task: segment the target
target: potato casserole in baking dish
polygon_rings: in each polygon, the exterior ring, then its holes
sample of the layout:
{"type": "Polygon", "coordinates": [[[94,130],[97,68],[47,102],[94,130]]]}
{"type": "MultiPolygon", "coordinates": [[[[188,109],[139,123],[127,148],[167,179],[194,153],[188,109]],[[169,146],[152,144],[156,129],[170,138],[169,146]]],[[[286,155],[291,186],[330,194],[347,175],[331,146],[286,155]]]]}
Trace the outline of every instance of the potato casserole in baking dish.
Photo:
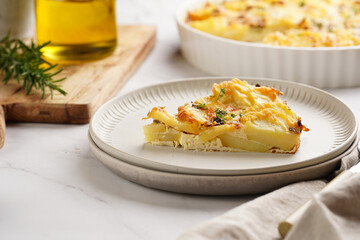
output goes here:
{"type": "Polygon", "coordinates": [[[360,45],[360,1],[352,0],[230,0],[232,1],[212,2],[207,2],[201,7],[189,11],[186,21],[191,27],[210,34],[230,39],[248,42],[258,42],[273,45],[282,46],[305,47],[338,47],[360,45]]]}

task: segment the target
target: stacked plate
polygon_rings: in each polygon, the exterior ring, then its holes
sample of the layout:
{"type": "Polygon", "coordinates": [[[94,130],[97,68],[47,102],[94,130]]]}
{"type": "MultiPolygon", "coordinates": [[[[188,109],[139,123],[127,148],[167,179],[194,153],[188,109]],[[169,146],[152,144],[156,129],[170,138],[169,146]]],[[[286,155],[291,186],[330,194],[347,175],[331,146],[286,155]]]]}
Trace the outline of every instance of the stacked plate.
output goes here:
{"type": "Polygon", "coordinates": [[[142,119],[155,106],[166,106],[169,112],[177,113],[177,107],[200,97],[211,94],[212,84],[230,80],[231,77],[217,77],[215,78],[204,78],[188,79],[161,84],[141,89],[113,99],[102,106],[94,115],[90,124],[89,133],[89,140],[92,151],[103,164],[122,177],[136,183],[153,188],[182,193],[216,195],[245,194],[252,194],[270,191],[290,183],[324,177],[333,171],[338,165],[341,158],[349,153],[356,147],[357,137],[357,123],[356,118],[351,109],[338,99],[326,92],[313,87],[293,82],[269,79],[247,78],[239,78],[253,84],[259,84],[276,88],[284,92],[283,98],[296,113],[302,117],[302,122],[311,130],[302,134],[300,147],[296,154],[283,154],[240,152],[204,152],[188,151],[178,148],[155,146],[145,143],[142,127],[152,121],[142,119]]]}

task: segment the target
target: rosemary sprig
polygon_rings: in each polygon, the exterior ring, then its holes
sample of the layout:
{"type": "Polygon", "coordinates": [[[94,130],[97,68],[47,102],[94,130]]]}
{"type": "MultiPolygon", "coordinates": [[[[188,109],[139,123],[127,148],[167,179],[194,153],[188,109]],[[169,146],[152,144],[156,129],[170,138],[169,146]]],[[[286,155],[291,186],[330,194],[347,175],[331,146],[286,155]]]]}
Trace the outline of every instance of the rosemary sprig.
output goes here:
{"type": "Polygon", "coordinates": [[[64,69],[60,69],[56,71],[52,71],[58,64],[52,64],[43,59],[41,49],[51,42],[48,42],[41,45],[36,45],[32,40],[31,44],[27,45],[20,39],[10,39],[10,32],[7,36],[0,40],[0,76],[3,76],[2,80],[6,85],[10,79],[15,78],[19,84],[23,82],[23,88],[26,92],[26,96],[31,92],[33,88],[42,90],[42,98],[44,98],[46,88],[50,89],[51,98],[53,98],[53,91],[57,91],[63,95],[67,94],[58,83],[64,80],[65,78],[55,80],[52,78],[64,69]]]}

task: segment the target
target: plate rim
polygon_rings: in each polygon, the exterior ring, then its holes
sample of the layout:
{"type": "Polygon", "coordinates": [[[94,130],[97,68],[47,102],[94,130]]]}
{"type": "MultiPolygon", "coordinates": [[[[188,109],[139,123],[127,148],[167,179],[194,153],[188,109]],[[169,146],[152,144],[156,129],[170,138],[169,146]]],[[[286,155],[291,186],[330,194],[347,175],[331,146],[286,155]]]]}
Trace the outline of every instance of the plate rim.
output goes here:
{"type": "MultiPolygon", "coordinates": [[[[227,175],[234,175],[233,171],[242,172],[245,170],[234,170],[196,169],[189,167],[177,166],[154,161],[149,159],[134,155],[116,148],[105,142],[98,136],[93,128],[94,122],[96,117],[109,106],[123,98],[145,90],[148,88],[160,87],[166,85],[178,84],[191,81],[214,81],[219,82],[229,80],[236,77],[230,76],[215,76],[213,77],[195,77],[185,78],[147,85],[122,94],[108,101],[98,108],[90,120],[89,129],[90,134],[97,146],[105,152],[114,157],[131,164],[134,164],[134,159],[139,159],[147,161],[151,161],[152,169],[156,170],[160,170],[177,173],[181,172],[187,174],[199,174],[204,175],[209,174],[226,176],[227,175]],[[205,171],[205,173],[199,173],[196,171],[205,171]]],[[[328,152],[317,158],[323,158],[323,160],[308,165],[308,166],[321,163],[329,160],[345,151],[352,143],[356,136],[358,129],[358,121],[354,113],[349,106],[337,97],[323,90],[306,84],[278,79],[255,77],[241,77],[237,76],[236,78],[247,81],[247,80],[254,81],[269,81],[287,85],[300,86],[320,92],[336,100],[349,110],[354,121],[354,129],[350,136],[345,141],[332,151],[328,152]],[[332,152],[334,155],[330,156],[332,152]]],[[[270,169],[275,167],[269,167],[265,168],[257,168],[250,171],[246,170],[247,171],[241,175],[250,175],[258,173],[273,172],[270,169]]],[[[288,171],[289,165],[283,165],[285,166],[276,167],[282,169],[281,171],[288,171]]],[[[292,170],[304,167],[304,166],[291,167],[292,170]]],[[[299,163],[289,164],[291,165],[299,165],[299,163]]],[[[311,159],[307,161],[315,161],[311,159]]]]}
{"type": "MultiPolygon", "coordinates": [[[[89,144],[92,146],[96,148],[104,154],[111,158],[115,161],[120,161],[134,166],[152,171],[158,172],[162,172],[170,174],[189,176],[210,177],[229,177],[252,176],[267,175],[281,173],[285,173],[295,171],[300,169],[304,169],[310,167],[315,167],[322,164],[326,163],[327,161],[319,163],[300,168],[282,171],[264,173],[254,174],[244,174],[226,175],[222,175],[200,174],[190,174],[178,172],[173,172],[163,171],[158,169],[154,169],[143,166],[135,165],[137,164],[130,163],[121,159],[117,158],[106,152],[97,145],[96,144],[89,131],[88,132],[88,136],[89,144]]],[[[355,138],[347,149],[338,155],[328,160],[328,161],[337,160],[348,155],[349,154],[360,144],[360,131],[359,131],[355,138]]]]}
{"type": "Polygon", "coordinates": [[[303,168],[282,172],[251,175],[233,175],[229,176],[207,175],[193,175],[178,173],[167,172],[146,168],[129,163],[116,158],[108,154],[96,146],[88,132],[88,138],[91,152],[99,162],[111,171],[120,177],[127,180],[146,187],[173,192],[201,195],[231,195],[258,194],[268,192],[289,184],[301,181],[307,181],[327,176],[337,170],[341,159],[351,153],[356,147],[359,141],[359,135],[357,134],[356,138],[350,147],[340,155],[333,158],[326,162],[321,163],[303,168]],[[141,171],[142,179],[134,175],[134,171],[138,172],[141,171]],[[132,168],[132,172],[125,169],[121,172],[124,163],[127,168],[132,168]],[[167,180],[165,184],[163,182],[159,185],[159,178],[167,180]],[[199,184],[190,184],[195,180],[199,184]],[[269,184],[268,179],[272,179],[269,184]],[[210,184],[215,182],[218,184],[210,184]],[[237,182],[241,183],[239,186],[237,182]]]}

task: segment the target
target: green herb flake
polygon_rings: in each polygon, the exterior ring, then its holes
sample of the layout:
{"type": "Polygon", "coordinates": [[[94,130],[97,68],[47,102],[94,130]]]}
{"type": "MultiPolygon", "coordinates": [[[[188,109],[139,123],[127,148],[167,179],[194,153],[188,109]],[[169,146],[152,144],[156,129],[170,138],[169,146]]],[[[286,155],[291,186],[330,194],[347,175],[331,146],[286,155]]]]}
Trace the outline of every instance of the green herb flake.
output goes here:
{"type": "Polygon", "coordinates": [[[228,113],[224,110],[220,110],[218,107],[215,111],[216,117],[220,119],[223,119],[227,114],[228,113]]]}
{"type": "Polygon", "coordinates": [[[243,115],[241,112],[239,115],[240,119],[243,115]]]}
{"type": "Polygon", "coordinates": [[[299,7],[304,7],[305,5],[305,1],[301,1],[299,4],[299,7]]]}
{"type": "Polygon", "coordinates": [[[195,108],[207,110],[206,103],[200,103],[194,106],[197,107],[195,108]]]}
{"type": "Polygon", "coordinates": [[[312,19],[312,23],[319,28],[322,28],[323,26],[323,24],[322,23],[317,21],[317,20],[312,19]]]}
{"type": "MultiPolygon", "coordinates": [[[[225,95],[226,89],[225,88],[221,88],[220,92],[217,98],[211,102],[216,102],[217,101],[222,97],[225,95]]],[[[212,97],[216,97],[213,95],[209,96],[212,97]]]]}
{"type": "Polygon", "coordinates": [[[219,95],[219,98],[223,97],[225,94],[225,88],[221,88],[219,95]]]}
{"type": "Polygon", "coordinates": [[[231,115],[232,119],[233,118],[236,116],[233,112],[231,115]]]}

